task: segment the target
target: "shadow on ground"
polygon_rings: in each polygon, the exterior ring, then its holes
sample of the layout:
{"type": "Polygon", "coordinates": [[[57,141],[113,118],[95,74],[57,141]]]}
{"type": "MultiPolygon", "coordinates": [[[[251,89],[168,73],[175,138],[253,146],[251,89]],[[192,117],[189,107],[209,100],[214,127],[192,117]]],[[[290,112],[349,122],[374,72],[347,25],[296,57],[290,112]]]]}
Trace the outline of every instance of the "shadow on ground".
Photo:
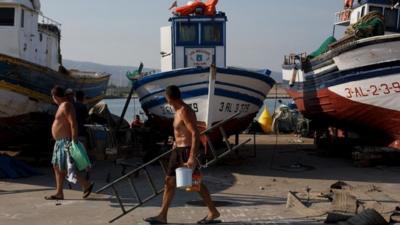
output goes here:
{"type": "MultiPolygon", "coordinates": [[[[358,168],[353,165],[351,159],[341,158],[330,158],[319,156],[314,146],[310,144],[281,144],[277,146],[271,143],[265,144],[258,144],[257,149],[257,156],[252,158],[252,145],[247,145],[236,155],[232,155],[223,160],[219,164],[204,171],[206,181],[219,204],[235,207],[265,205],[280,205],[285,204],[286,198],[258,195],[221,193],[232,187],[238,182],[237,175],[248,175],[261,177],[257,180],[279,178],[288,178],[322,180],[338,180],[377,183],[400,183],[399,168],[382,167],[378,168],[358,168]]],[[[38,170],[46,175],[13,180],[5,180],[6,183],[33,185],[38,188],[27,187],[13,190],[0,190],[0,195],[8,195],[31,192],[50,191],[54,186],[54,179],[50,167],[45,167],[38,170]]],[[[121,176],[121,168],[117,167],[110,162],[97,162],[91,173],[91,179],[96,182],[96,190],[107,183],[107,178],[114,180],[121,176]]],[[[121,201],[129,207],[134,207],[133,202],[137,202],[127,182],[117,187],[120,188],[121,201]]],[[[198,195],[181,191],[182,199],[174,202],[174,207],[188,205],[203,206],[198,200],[198,195]]],[[[143,199],[151,194],[150,186],[148,185],[144,174],[140,174],[135,180],[141,193],[143,199]]],[[[110,196],[115,195],[109,190],[100,195],[92,197],[91,201],[110,201],[110,206],[118,208],[119,204],[116,198],[110,196]]],[[[156,188],[163,188],[163,177],[159,166],[154,166],[150,171],[156,178],[156,188]]],[[[151,201],[145,207],[160,206],[160,196],[157,200],[151,201]]],[[[73,185],[74,190],[79,190],[78,185],[73,185]]]]}

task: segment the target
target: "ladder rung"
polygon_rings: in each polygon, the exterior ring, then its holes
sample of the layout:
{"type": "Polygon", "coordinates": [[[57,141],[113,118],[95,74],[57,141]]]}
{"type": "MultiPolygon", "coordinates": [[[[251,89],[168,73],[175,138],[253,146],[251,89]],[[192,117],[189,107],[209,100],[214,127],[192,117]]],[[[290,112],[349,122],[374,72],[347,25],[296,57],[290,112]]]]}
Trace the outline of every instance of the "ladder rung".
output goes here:
{"type": "Polygon", "coordinates": [[[129,182],[131,188],[135,195],[137,200],[138,200],[139,204],[142,204],[142,201],[138,192],[136,186],[135,186],[133,181],[131,177],[128,181],[128,184],[129,182]]]}
{"type": "Polygon", "coordinates": [[[157,194],[157,190],[155,185],[148,170],[147,169],[147,168],[142,169],[144,170],[148,181],[150,184],[154,194],[157,194]]]}
{"type": "Polygon", "coordinates": [[[225,131],[223,128],[224,127],[219,127],[219,129],[223,137],[223,139],[228,149],[231,150],[232,148],[229,141],[225,131]]]}
{"type": "Polygon", "coordinates": [[[207,134],[206,136],[207,142],[209,146],[213,156],[216,157],[217,157],[217,155],[214,147],[211,141],[211,140],[207,134]]]}
{"type": "Polygon", "coordinates": [[[111,223],[112,223],[129,213],[140,207],[151,200],[156,197],[165,190],[163,189],[165,188],[163,188],[158,191],[158,194],[154,195],[153,193],[153,195],[146,198],[141,202],[143,203],[138,204],[132,208],[126,211],[120,215],[116,217],[110,221],[108,222],[111,223]]]}
{"type": "Polygon", "coordinates": [[[122,211],[124,212],[122,213],[126,213],[126,211],[121,199],[119,195],[117,190],[116,189],[114,185],[111,186],[116,197],[118,201],[122,211]]]}

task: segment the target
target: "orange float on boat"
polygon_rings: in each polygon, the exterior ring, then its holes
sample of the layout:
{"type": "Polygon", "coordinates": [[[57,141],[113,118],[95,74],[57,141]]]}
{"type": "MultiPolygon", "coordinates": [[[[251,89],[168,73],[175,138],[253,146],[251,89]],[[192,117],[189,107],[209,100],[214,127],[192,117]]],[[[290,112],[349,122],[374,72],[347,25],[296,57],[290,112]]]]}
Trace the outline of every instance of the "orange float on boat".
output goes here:
{"type": "Polygon", "coordinates": [[[186,6],[177,7],[175,10],[175,13],[179,14],[181,16],[187,16],[196,13],[197,8],[201,8],[204,15],[208,16],[212,16],[216,14],[216,5],[218,4],[218,0],[207,0],[209,1],[205,3],[199,0],[196,1],[186,6]]]}
{"type": "Polygon", "coordinates": [[[218,0],[208,0],[208,2],[204,5],[206,5],[206,9],[204,15],[209,16],[214,16],[216,13],[216,5],[218,4],[218,0]]]}
{"type": "Polygon", "coordinates": [[[353,0],[345,0],[345,8],[351,8],[353,5],[353,0]]]}

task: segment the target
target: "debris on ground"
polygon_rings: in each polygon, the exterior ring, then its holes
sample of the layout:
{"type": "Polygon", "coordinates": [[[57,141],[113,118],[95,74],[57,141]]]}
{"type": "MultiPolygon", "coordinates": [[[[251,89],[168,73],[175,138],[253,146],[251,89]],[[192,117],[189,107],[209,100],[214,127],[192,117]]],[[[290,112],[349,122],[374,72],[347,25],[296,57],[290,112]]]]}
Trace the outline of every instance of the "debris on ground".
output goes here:
{"type": "Polygon", "coordinates": [[[298,212],[300,214],[307,217],[316,217],[325,215],[327,212],[321,209],[314,209],[302,202],[302,200],[298,197],[296,192],[289,191],[287,199],[286,208],[291,208],[298,212]]]}
{"type": "Polygon", "coordinates": [[[356,197],[352,195],[351,195],[349,191],[338,190],[334,190],[333,193],[333,199],[331,205],[331,210],[335,212],[341,212],[345,213],[356,214],[358,209],[359,203],[356,197]]]}
{"type": "Polygon", "coordinates": [[[328,224],[335,224],[341,221],[346,221],[355,215],[353,214],[349,214],[337,212],[328,212],[327,219],[326,217],[325,223],[328,224]]]}
{"type": "Polygon", "coordinates": [[[393,204],[397,202],[381,191],[383,190],[374,184],[355,187],[343,181],[338,181],[330,186],[329,192],[317,195],[310,199],[310,187],[306,188],[304,193],[290,191],[288,195],[286,207],[294,210],[299,214],[308,217],[319,217],[323,215],[327,215],[325,221],[328,224],[351,225],[387,225],[389,220],[392,223],[396,223],[400,222],[400,206],[393,210],[393,204]],[[329,205],[328,206],[322,201],[317,201],[315,197],[326,199],[329,205]],[[313,201],[313,205],[309,203],[313,201]]]}
{"type": "Polygon", "coordinates": [[[332,189],[347,190],[351,190],[352,188],[352,186],[348,184],[347,183],[342,181],[339,181],[337,182],[333,184],[332,184],[330,188],[332,189]]]}
{"type": "Polygon", "coordinates": [[[388,223],[382,216],[382,215],[375,210],[373,209],[367,209],[365,210],[359,214],[354,216],[346,221],[347,222],[340,222],[337,224],[342,225],[387,225],[388,223]]]}
{"type": "Polygon", "coordinates": [[[400,212],[396,212],[392,214],[390,218],[390,222],[393,223],[400,223],[400,212]]]}

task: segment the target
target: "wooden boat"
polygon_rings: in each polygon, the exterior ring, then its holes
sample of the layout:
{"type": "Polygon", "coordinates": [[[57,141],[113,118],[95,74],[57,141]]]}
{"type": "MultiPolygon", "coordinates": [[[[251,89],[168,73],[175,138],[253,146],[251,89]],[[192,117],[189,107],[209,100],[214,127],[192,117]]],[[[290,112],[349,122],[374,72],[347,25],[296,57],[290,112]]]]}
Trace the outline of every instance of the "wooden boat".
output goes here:
{"type": "Polygon", "coordinates": [[[165,88],[169,85],[177,85],[181,90],[184,101],[196,112],[199,128],[203,130],[218,122],[239,112],[239,116],[225,127],[229,134],[239,133],[246,129],[255,117],[275,82],[269,77],[270,71],[260,73],[238,68],[226,67],[226,24],[227,18],[224,13],[217,13],[213,16],[201,15],[175,16],[170,19],[171,26],[161,28],[162,36],[162,72],[142,77],[134,84],[143,108],[149,118],[154,121],[157,126],[166,131],[172,129],[172,119],[175,111],[167,104],[165,97],[165,88]]]}
{"type": "Polygon", "coordinates": [[[86,94],[88,106],[92,106],[101,100],[105,94],[110,75],[93,72],[85,72],[74,70],[69,71],[63,67],[60,47],[61,25],[53,20],[44,17],[40,11],[40,2],[36,0],[1,0],[0,5],[0,53],[0,146],[6,146],[13,143],[18,143],[22,140],[27,141],[31,139],[37,141],[49,134],[49,123],[56,109],[51,96],[51,89],[56,85],[72,89],[76,91],[81,90],[86,94]]]}
{"type": "Polygon", "coordinates": [[[357,30],[355,35],[350,35],[336,42],[332,43],[326,51],[314,57],[310,57],[305,54],[298,55],[294,54],[286,57],[283,67],[283,76],[288,86],[288,92],[294,99],[300,111],[307,117],[313,120],[314,124],[318,124],[317,130],[328,130],[328,128],[336,128],[342,131],[340,136],[347,139],[350,135],[359,137],[364,145],[370,145],[387,146],[400,149],[400,38],[399,9],[393,6],[393,1],[387,0],[362,0],[360,1],[346,1],[345,9],[337,14],[337,25],[349,26],[357,30]],[[359,37],[375,30],[379,33],[359,37]]]}

